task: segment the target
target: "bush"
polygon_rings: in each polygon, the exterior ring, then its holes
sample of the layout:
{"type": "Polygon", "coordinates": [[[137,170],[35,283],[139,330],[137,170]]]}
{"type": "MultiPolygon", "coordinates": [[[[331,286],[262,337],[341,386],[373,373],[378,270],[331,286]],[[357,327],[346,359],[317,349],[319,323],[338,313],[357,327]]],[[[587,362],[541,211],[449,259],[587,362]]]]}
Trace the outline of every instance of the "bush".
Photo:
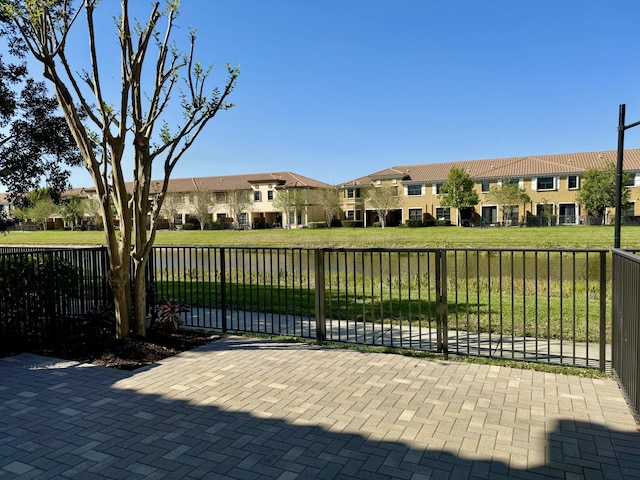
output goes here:
{"type": "Polygon", "coordinates": [[[342,226],[342,227],[349,228],[362,228],[364,225],[363,221],[345,220],[341,222],[342,226]]]}
{"type": "Polygon", "coordinates": [[[423,222],[423,226],[428,227],[436,226],[436,221],[433,219],[428,219],[423,222]]]}
{"type": "Polygon", "coordinates": [[[381,222],[374,222],[372,225],[373,228],[381,228],[382,225],[381,222]]]}
{"type": "Polygon", "coordinates": [[[407,220],[405,224],[408,227],[413,227],[413,228],[417,227],[421,227],[425,226],[422,221],[418,220],[407,220]]]}
{"type": "Polygon", "coordinates": [[[342,223],[341,220],[337,219],[333,219],[330,223],[330,227],[334,228],[337,227],[342,227],[342,223]]]}
{"type": "Polygon", "coordinates": [[[451,220],[438,220],[434,223],[438,226],[451,226],[451,220]]]}
{"type": "Polygon", "coordinates": [[[192,222],[187,222],[189,223],[184,223],[181,228],[181,230],[199,230],[200,228],[199,224],[196,224],[192,222]]]}
{"type": "Polygon", "coordinates": [[[327,228],[327,226],[326,222],[309,222],[308,225],[309,228],[327,228]]]}

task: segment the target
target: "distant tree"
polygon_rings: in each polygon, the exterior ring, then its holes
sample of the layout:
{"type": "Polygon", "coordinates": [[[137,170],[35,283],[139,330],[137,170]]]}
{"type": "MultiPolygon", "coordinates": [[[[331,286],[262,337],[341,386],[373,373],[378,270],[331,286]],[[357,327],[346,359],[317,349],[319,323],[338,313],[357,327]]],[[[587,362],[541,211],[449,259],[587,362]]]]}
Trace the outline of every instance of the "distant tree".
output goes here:
{"type": "Polygon", "coordinates": [[[47,219],[57,212],[58,208],[51,197],[49,189],[45,188],[40,188],[31,191],[25,196],[14,210],[14,217],[22,221],[31,220],[36,224],[42,226],[43,229],[46,230],[47,219]]]}
{"type": "Polygon", "coordinates": [[[324,213],[327,226],[331,226],[331,223],[334,218],[338,217],[341,211],[341,202],[340,193],[338,189],[334,187],[327,188],[323,188],[318,190],[319,197],[318,202],[324,213]]]}
{"type": "Polygon", "coordinates": [[[299,189],[287,189],[285,190],[278,190],[273,202],[273,208],[281,210],[286,213],[287,222],[289,225],[297,223],[297,213],[303,211],[306,207],[306,197],[303,191],[299,189]]]}
{"type": "MultiPolygon", "coordinates": [[[[616,167],[613,162],[608,162],[603,168],[592,168],[586,171],[582,176],[580,189],[576,197],[576,199],[591,216],[603,218],[607,208],[615,207],[616,199],[616,167]]],[[[630,196],[630,191],[628,187],[623,187],[622,192],[622,204],[623,208],[628,208],[630,196]]],[[[623,185],[627,184],[631,178],[629,172],[623,172],[623,185]]]]}
{"type": "Polygon", "coordinates": [[[79,221],[81,222],[86,210],[86,203],[81,199],[79,195],[75,194],[69,196],[62,201],[59,212],[66,224],[71,225],[72,230],[76,229],[79,221]]]}
{"type": "Polygon", "coordinates": [[[199,221],[201,230],[204,230],[206,221],[210,219],[211,215],[210,211],[213,207],[215,203],[213,192],[204,190],[206,191],[198,191],[192,194],[190,198],[190,205],[189,212],[191,217],[195,218],[199,221]]]}
{"type": "Polygon", "coordinates": [[[402,201],[397,192],[397,187],[387,186],[382,186],[380,187],[370,188],[367,194],[366,201],[369,207],[373,209],[378,215],[382,228],[385,228],[386,224],[386,217],[391,211],[399,209],[402,205],[402,201]]]}
{"type": "MultiPolygon", "coordinates": [[[[453,167],[450,171],[446,182],[441,185],[439,196],[441,206],[446,207],[452,207],[460,210],[475,207],[479,202],[479,197],[474,188],[474,182],[466,171],[460,168],[453,167]]],[[[458,225],[460,217],[458,214],[458,225]]]]}
{"type": "Polygon", "coordinates": [[[169,222],[171,229],[175,229],[175,217],[180,213],[180,209],[183,204],[180,196],[174,193],[167,193],[165,197],[161,211],[161,213],[169,222]]]}
{"type": "Polygon", "coordinates": [[[250,192],[245,190],[231,190],[233,191],[227,192],[226,199],[230,214],[233,219],[234,228],[238,228],[241,215],[246,211],[251,204],[251,199],[250,192]]]}
{"type": "Polygon", "coordinates": [[[524,205],[528,202],[530,202],[530,198],[524,189],[520,187],[518,183],[511,183],[507,180],[503,180],[502,185],[493,187],[490,190],[486,195],[487,200],[497,204],[502,212],[503,216],[503,221],[507,222],[511,222],[513,212],[515,207],[520,205],[524,205]]]}

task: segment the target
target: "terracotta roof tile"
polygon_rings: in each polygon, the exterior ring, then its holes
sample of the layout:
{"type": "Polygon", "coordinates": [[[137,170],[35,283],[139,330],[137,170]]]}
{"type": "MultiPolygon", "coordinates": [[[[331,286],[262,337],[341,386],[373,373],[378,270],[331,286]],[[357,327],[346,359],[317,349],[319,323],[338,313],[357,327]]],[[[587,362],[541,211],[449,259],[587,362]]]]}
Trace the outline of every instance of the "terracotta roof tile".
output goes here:
{"type": "MultiPolygon", "coordinates": [[[[390,178],[394,175],[398,178],[404,178],[405,183],[417,182],[432,183],[446,181],[450,170],[455,167],[465,169],[473,179],[483,179],[517,177],[528,177],[540,175],[579,174],[591,168],[604,166],[608,162],[616,163],[617,151],[609,151],[531,156],[477,160],[473,160],[428,164],[396,166],[341,184],[341,186],[347,186],[351,184],[366,185],[370,184],[372,179],[379,178],[390,178]]],[[[627,149],[624,156],[624,170],[629,171],[640,171],[640,149],[627,149]]]]}

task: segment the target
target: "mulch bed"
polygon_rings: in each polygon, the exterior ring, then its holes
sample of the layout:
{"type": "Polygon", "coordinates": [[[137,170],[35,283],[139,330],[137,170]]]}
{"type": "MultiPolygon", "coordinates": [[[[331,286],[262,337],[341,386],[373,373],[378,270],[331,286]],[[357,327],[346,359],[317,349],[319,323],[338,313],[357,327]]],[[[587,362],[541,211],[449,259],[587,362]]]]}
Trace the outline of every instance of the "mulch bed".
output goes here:
{"type": "Polygon", "coordinates": [[[150,330],[145,337],[137,337],[133,336],[123,339],[106,339],[100,342],[88,342],[80,340],[62,345],[55,349],[43,352],[45,355],[92,364],[128,370],[134,370],[141,367],[209,343],[224,337],[220,335],[195,331],[181,330],[173,334],[168,334],[157,331],[150,330]]]}

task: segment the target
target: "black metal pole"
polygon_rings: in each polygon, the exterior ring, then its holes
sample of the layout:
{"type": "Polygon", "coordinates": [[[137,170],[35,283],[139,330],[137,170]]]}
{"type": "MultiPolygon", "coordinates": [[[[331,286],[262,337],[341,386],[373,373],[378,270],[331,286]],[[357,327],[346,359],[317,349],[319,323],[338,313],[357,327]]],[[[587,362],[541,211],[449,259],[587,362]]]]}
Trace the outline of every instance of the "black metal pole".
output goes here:
{"type": "Polygon", "coordinates": [[[621,225],[622,195],[623,158],[624,153],[625,109],[626,108],[625,104],[621,104],[619,108],[618,142],[616,173],[616,188],[615,211],[614,240],[614,248],[620,248],[621,225]]]}

